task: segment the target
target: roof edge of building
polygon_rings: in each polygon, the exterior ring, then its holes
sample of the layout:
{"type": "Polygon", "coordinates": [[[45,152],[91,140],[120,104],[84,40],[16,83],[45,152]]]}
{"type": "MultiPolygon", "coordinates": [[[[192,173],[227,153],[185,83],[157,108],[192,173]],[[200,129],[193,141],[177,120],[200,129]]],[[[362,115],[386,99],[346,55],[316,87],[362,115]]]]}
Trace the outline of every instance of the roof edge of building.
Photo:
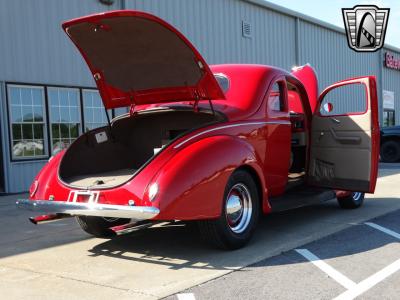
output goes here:
{"type": "MultiPolygon", "coordinates": [[[[319,26],[328,29],[345,35],[345,29],[327,22],[298,12],[282,6],[269,2],[265,0],[240,0],[246,2],[263,7],[288,16],[301,19],[302,20],[319,26]]],[[[400,48],[392,45],[386,44],[383,48],[400,53],[400,48]]]]}

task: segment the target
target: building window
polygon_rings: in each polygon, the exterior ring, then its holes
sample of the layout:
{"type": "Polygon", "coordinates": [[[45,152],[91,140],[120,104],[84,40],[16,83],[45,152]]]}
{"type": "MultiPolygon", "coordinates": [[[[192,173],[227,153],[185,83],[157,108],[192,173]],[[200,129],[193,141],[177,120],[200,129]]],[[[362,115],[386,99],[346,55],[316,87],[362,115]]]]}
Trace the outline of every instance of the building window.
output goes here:
{"type": "Polygon", "coordinates": [[[387,127],[394,126],[395,124],[395,111],[393,110],[389,110],[385,109],[383,113],[383,127],[387,127]]]}
{"type": "Polygon", "coordinates": [[[44,87],[13,85],[7,85],[8,93],[9,108],[12,155],[12,159],[29,159],[42,158],[48,155],[47,151],[45,135],[46,128],[45,117],[44,87]]]}
{"type": "MultiPolygon", "coordinates": [[[[83,99],[84,116],[84,120],[85,124],[84,125],[85,131],[87,131],[103,126],[107,124],[107,119],[103,103],[98,91],[96,90],[89,90],[87,89],[82,91],[83,99]]],[[[111,110],[108,111],[109,116],[111,116],[111,110]]]]}
{"type": "Polygon", "coordinates": [[[51,143],[52,155],[67,147],[80,135],[80,127],[81,122],[80,113],[79,89],[69,88],[50,87],[47,89],[51,131],[50,130],[51,138],[51,143]]]}
{"type": "MultiPolygon", "coordinates": [[[[59,151],[70,146],[73,141],[78,138],[83,131],[87,131],[107,125],[107,118],[102,100],[98,91],[94,89],[85,89],[68,87],[46,86],[34,86],[22,84],[13,84],[9,83],[7,87],[10,130],[10,144],[13,160],[45,158],[49,156],[49,150],[53,155],[59,151]],[[46,112],[48,113],[49,124],[47,121],[46,112]],[[47,102],[44,94],[47,93],[47,102]]],[[[129,108],[123,107],[107,111],[110,118],[128,113],[129,108]]]]}

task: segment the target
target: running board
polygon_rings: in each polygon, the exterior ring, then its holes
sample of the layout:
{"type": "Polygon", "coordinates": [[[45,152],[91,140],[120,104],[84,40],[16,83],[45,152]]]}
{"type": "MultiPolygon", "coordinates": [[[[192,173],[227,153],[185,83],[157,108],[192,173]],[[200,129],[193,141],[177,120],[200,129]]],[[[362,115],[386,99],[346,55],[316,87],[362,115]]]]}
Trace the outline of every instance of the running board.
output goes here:
{"type": "Polygon", "coordinates": [[[328,189],[324,189],[312,187],[303,187],[301,188],[296,188],[288,192],[281,196],[275,197],[271,197],[269,201],[273,212],[283,211],[297,208],[301,207],[315,204],[319,204],[331,200],[336,199],[336,193],[332,190],[328,189]]]}

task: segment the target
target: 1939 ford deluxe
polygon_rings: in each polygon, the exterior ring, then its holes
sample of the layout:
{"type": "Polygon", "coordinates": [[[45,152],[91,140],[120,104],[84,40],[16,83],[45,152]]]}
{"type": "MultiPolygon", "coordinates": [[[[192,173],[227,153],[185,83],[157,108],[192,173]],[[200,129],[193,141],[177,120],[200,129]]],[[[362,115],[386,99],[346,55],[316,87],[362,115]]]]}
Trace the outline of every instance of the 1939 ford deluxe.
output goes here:
{"type": "Polygon", "coordinates": [[[208,65],[191,43],[173,27],[155,16],[137,11],[114,11],[84,17],[65,22],[63,28],[82,54],[92,73],[106,109],[129,107],[129,113],[110,120],[108,126],[92,130],[83,134],[67,149],[53,156],[36,177],[30,188],[30,198],[17,201],[18,207],[41,213],[30,221],[37,223],[75,215],[83,230],[95,236],[106,237],[126,228],[154,223],[158,221],[197,221],[202,235],[217,246],[229,249],[241,248],[252,237],[259,215],[336,198],[342,208],[355,208],[362,205],[365,193],[373,193],[376,185],[379,147],[379,132],[376,81],[374,76],[359,77],[338,82],[328,87],[319,96],[317,77],[310,65],[295,68],[290,72],[264,65],[208,65]],[[340,111],[340,101],[357,101],[361,108],[353,112],[340,111]]]}

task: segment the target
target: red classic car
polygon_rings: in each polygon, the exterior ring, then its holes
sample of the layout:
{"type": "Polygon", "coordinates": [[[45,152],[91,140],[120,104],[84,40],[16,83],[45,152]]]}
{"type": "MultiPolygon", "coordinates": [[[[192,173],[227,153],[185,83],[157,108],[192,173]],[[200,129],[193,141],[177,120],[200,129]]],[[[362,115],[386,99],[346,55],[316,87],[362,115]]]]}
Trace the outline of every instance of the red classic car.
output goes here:
{"type": "Polygon", "coordinates": [[[35,179],[30,189],[30,198],[17,201],[19,207],[43,213],[30,219],[36,223],[75,215],[83,230],[95,236],[106,237],[128,228],[144,226],[159,221],[197,221],[202,235],[216,245],[228,249],[239,248],[249,241],[255,229],[259,215],[337,198],[341,207],[353,209],[362,205],[365,193],[373,193],[376,185],[379,147],[379,132],[376,81],[374,76],[359,77],[338,82],[328,87],[319,96],[317,78],[313,69],[308,65],[295,68],[291,72],[265,65],[208,65],[191,43],[173,27],[155,16],[137,11],[115,11],[78,18],[64,23],[63,28],[82,54],[92,73],[106,109],[129,107],[129,113],[113,119],[107,126],[86,132],[67,149],[52,157],[35,179]],[[357,101],[361,108],[357,111],[344,113],[340,110],[341,101],[357,101]]]}

